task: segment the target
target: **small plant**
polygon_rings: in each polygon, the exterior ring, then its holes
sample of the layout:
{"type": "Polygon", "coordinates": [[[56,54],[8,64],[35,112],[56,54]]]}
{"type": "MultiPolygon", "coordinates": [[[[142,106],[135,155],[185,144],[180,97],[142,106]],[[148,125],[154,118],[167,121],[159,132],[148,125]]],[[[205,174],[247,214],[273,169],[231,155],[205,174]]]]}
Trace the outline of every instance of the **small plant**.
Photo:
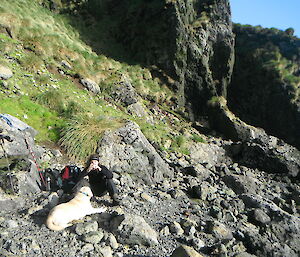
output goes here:
{"type": "Polygon", "coordinates": [[[67,105],[64,111],[63,112],[63,116],[70,119],[71,118],[72,118],[80,112],[84,111],[83,110],[83,109],[78,103],[74,101],[70,101],[67,105]]]}
{"type": "Polygon", "coordinates": [[[182,135],[178,136],[175,138],[176,144],[179,146],[177,147],[182,147],[185,143],[186,142],[186,138],[182,135]]]}
{"type": "Polygon", "coordinates": [[[196,134],[193,134],[192,136],[192,140],[196,142],[205,143],[207,142],[200,136],[196,134]]]}
{"type": "Polygon", "coordinates": [[[20,59],[20,61],[22,65],[25,69],[29,71],[34,72],[40,68],[43,64],[43,60],[38,56],[33,53],[27,53],[25,56],[20,59]]]}
{"type": "Polygon", "coordinates": [[[41,104],[42,104],[59,113],[62,113],[64,110],[64,98],[62,94],[59,91],[55,90],[52,90],[45,92],[37,96],[36,95],[36,100],[41,104]]]}
{"type": "Polygon", "coordinates": [[[35,81],[41,85],[44,85],[50,83],[50,76],[47,74],[41,74],[43,75],[35,76],[35,81]]]}

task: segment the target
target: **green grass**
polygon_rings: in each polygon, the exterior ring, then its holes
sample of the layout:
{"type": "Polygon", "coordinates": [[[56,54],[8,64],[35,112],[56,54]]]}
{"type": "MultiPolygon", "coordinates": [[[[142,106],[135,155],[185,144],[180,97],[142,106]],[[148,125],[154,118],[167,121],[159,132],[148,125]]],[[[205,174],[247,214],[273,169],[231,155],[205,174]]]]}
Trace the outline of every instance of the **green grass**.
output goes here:
{"type": "Polygon", "coordinates": [[[200,136],[196,134],[192,134],[192,138],[191,139],[196,142],[202,143],[206,143],[206,140],[204,139],[200,136]]]}
{"type": "Polygon", "coordinates": [[[0,104],[0,113],[6,113],[16,117],[28,124],[38,131],[38,135],[36,137],[37,141],[40,142],[50,141],[57,142],[60,137],[59,134],[59,130],[63,127],[65,122],[59,118],[59,117],[55,112],[51,111],[44,107],[34,102],[26,96],[18,97],[12,99],[1,99],[0,104]]]}

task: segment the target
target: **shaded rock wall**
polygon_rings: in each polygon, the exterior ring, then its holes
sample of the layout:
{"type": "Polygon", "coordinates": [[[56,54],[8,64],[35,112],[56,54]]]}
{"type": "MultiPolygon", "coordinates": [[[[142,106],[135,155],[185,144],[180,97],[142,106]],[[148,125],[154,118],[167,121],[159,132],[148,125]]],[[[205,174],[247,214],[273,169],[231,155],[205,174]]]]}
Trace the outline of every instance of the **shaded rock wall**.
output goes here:
{"type": "Polygon", "coordinates": [[[255,126],[264,128],[267,133],[274,135],[299,148],[300,146],[300,100],[299,96],[300,74],[300,40],[282,31],[274,29],[265,29],[258,27],[235,25],[234,32],[236,34],[235,63],[234,69],[232,77],[232,82],[228,88],[228,103],[230,107],[241,119],[250,124],[255,126]]]}

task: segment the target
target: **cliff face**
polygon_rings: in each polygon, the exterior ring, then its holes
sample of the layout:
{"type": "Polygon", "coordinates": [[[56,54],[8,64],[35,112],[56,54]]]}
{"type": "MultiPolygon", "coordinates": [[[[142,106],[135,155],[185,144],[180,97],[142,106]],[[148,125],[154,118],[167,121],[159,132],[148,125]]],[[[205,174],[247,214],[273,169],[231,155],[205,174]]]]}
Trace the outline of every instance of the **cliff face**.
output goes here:
{"type": "Polygon", "coordinates": [[[175,72],[178,78],[180,90],[190,105],[193,113],[197,120],[197,116],[205,114],[207,106],[207,101],[214,96],[224,96],[226,99],[227,90],[227,86],[230,80],[233,65],[234,45],[234,37],[232,32],[230,10],[228,1],[197,1],[192,4],[182,4],[186,1],[177,1],[175,7],[175,16],[177,21],[176,50],[173,61],[175,72]]]}
{"type": "Polygon", "coordinates": [[[236,59],[232,78],[232,82],[228,90],[228,102],[231,109],[243,120],[252,125],[264,128],[267,132],[283,139],[287,142],[299,148],[300,146],[300,99],[299,95],[300,77],[300,40],[286,32],[281,31],[274,29],[264,29],[260,27],[256,27],[236,25],[234,29],[236,36],[236,59]]]}
{"type": "Polygon", "coordinates": [[[230,16],[230,8],[227,0],[218,1],[208,0],[204,1],[162,0],[142,1],[102,1],[101,8],[98,2],[98,8],[92,8],[91,2],[88,8],[89,12],[100,19],[107,15],[114,20],[115,25],[110,32],[124,47],[130,53],[134,60],[147,65],[156,65],[174,79],[181,98],[181,105],[187,104],[190,108],[193,115],[197,117],[205,114],[207,101],[214,96],[226,96],[227,86],[230,80],[233,65],[234,47],[234,38],[230,16]]]}

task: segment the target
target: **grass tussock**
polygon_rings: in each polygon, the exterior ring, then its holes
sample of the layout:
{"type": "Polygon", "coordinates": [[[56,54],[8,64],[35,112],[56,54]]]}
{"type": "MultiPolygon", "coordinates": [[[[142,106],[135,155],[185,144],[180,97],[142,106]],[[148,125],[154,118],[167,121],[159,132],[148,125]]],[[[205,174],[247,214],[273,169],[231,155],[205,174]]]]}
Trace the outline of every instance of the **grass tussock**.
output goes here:
{"type": "Polygon", "coordinates": [[[102,137],[105,131],[119,128],[123,124],[120,119],[112,119],[108,117],[91,117],[87,115],[83,115],[69,121],[62,131],[62,136],[59,142],[61,146],[65,149],[66,153],[74,160],[83,160],[96,151],[98,143],[102,137]]]}

